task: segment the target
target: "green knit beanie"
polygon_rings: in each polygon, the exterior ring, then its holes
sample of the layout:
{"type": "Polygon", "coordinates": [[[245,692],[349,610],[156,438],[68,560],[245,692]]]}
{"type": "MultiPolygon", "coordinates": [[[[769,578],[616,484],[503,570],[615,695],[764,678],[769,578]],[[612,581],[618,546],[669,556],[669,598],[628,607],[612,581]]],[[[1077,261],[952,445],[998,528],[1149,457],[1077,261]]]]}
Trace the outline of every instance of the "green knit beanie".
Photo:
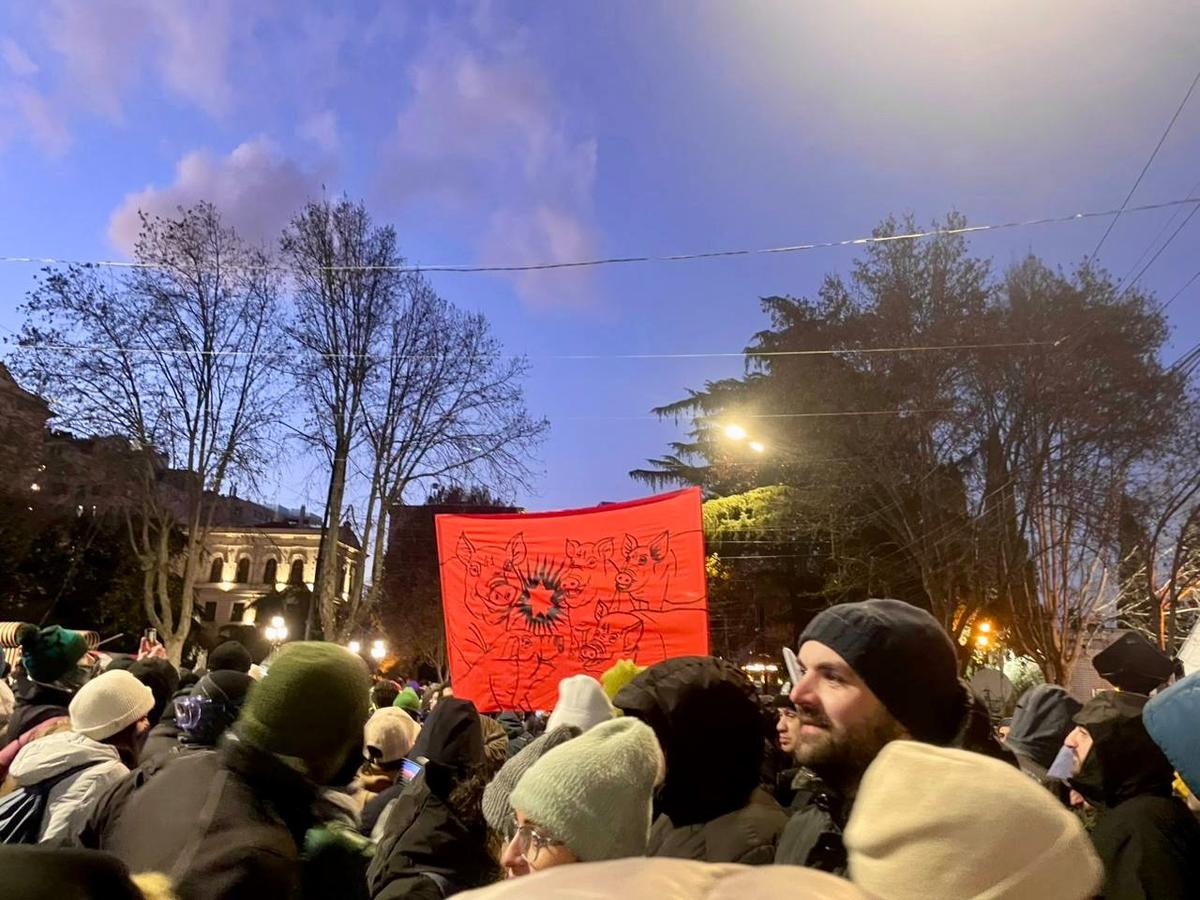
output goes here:
{"type": "Polygon", "coordinates": [[[34,681],[48,684],[56,681],[75,667],[89,649],[83,634],[55,625],[39,629],[33,625],[24,625],[18,630],[17,639],[22,649],[22,664],[29,677],[34,681]]]}
{"type": "Polygon", "coordinates": [[[305,764],[310,778],[318,784],[326,784],[345,764],[363,738],[363,727],[369,715],[370,676],[365,663],[359,656],[336,644],[320,642],[296,642],[284,645],[263,679],[249,695],[238,721],[237,731],[246,742],[268,752],[301,759],[305,764]]]}
{"type": "Polygon", "coordinates": [[[582,863],[645,855],[651,824],[653,791],[662,763],[662,754],[652,728],[631,716],[600,723],[585,733],[544,753],[520,779],[510,797],[510,805],[563,843],[582,863]]]}
{"type": "Polygon", "coordinates": [[[420,706],[420,698],[411,686],[407,686],[400,691],[393,702],[393,706],[414,713],[419,712],[420,706]]]}

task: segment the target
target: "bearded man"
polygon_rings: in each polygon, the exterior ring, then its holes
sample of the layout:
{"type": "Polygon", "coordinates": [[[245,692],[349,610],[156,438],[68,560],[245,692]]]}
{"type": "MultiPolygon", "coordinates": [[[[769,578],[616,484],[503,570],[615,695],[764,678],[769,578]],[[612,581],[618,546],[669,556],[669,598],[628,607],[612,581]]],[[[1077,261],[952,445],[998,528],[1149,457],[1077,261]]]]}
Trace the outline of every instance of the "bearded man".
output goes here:
{"type": "Polygon", "coordinates": [[[946,632],[929,613],[900,601],[885,598],[835,606],[818,614],[802,634],[797,652],[798,669],[790,695],[799,725],[792,751],[797,763],[815,773],[819,779],[807,802],[792,815],[778,843],[775,863],[808,866],[841,875],[846,873],[846,853],[841,836],[864,772],[882,748],[893,740],[911,739],[944,746],[954,742],[968,707],[968,695],[959,681],[956,648],[946,632]]]}

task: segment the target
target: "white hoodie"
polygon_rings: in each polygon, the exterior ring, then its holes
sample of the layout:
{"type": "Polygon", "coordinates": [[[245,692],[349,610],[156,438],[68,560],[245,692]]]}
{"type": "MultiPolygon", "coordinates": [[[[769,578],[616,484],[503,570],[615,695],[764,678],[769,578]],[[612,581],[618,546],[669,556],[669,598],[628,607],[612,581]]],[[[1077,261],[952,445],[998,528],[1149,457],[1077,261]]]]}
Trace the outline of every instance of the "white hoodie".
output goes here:
{"type": "Polygon", "coordinates": [[[51,790],[39,834],[39,843],[66,846],[76,843],[95,805],[110,785],[122,779],[130,770],[121,762],[116,748],[74,732],[59,732],[36,739],[25,746],[16,756],[9,772],[20,787],[30,787],[70,769],[85,765],[89,767],[60,780],[51,790]]]}

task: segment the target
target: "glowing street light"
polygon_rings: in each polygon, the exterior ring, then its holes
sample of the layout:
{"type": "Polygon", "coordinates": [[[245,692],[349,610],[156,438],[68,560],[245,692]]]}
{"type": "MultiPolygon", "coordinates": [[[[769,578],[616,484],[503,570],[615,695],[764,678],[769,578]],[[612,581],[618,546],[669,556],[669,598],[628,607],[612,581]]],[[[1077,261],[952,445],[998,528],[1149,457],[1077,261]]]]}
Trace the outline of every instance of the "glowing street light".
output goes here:
{"type": "Polygon", "coordinates": [[[725,425],[724,432],[725,436],[730,439],[736,441],[740,441],[745,439],[747,435],[745,428],[736,424],[725,425]]]}
{"type": "Polygon", "coordinates": [[[271,618],[269,625],[265,628],[264,633],[265,637],[272,644],[272,653],[276,652],[279,645],[287,639],[289,633],[283,616],[276,615],[271,618]]]}
{"type": "Polygon", "coordinates": [[[981,633],[986,634],[990,633],[992,629],[992,624],[988,621],[984,621],[979,624],[978,629],[981,633]]]}
{"type": "Polygon", "coordinates": [[[352,653],[357,654],[361,653],[362,646],[360,641],[356,640],[351,640],[348,645],[348,648],[352,653]]]}
{"type": "Polygon", "coordinates": [[[981,649],[986,649],[990,643],[989,637],[985,635],[980,635],[976,638],[975,645],[981,649]]]}
{"type": "Polygon", "coordinates": [[[377,639],[372,644],[370,652],[370,656],[377,661],[382,660],[386,655],[386,643],[381,639],[377,639]]]}
{"type": "Polygon", "coordinates": [[[757,454],[761,454],[765,452],[766,448],[762,442],[756,440],[752,440],[747,444],[750,450],[757,454]]]}

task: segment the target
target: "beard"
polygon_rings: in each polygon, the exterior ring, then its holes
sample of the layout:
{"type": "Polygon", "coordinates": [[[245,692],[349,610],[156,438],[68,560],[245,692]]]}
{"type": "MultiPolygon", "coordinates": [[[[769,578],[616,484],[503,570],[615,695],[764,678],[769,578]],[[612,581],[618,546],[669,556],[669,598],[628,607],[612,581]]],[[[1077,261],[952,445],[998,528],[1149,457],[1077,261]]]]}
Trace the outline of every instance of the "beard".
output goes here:
{"type": "Polygon", "coordinates": [[[905,735],[904,729],[886,710],[880,709],[869,718],[848,727],[835,726],[822,712],[801,712],[799,718],[802,729],[796,738],[793,754],[799,764],[812,770],[823,777],[840,779],[847,775],[860,776],[883,747],[888,743],[905,735]],[[803,726],[814,726],[818,731],[803,730],[803,726]]]}

